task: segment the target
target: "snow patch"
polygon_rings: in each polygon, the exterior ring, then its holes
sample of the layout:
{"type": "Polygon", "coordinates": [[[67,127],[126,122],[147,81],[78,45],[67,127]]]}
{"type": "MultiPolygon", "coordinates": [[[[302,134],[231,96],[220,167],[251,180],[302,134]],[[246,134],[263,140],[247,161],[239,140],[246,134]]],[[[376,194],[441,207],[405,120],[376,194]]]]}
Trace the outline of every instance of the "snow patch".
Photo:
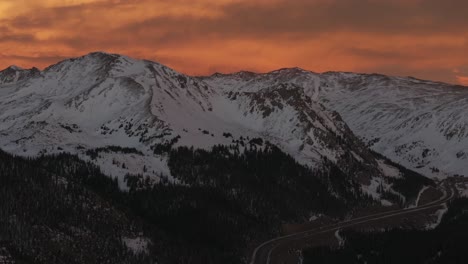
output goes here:
{"type": "Polygon", "coordinates": [[[357,160],[362,163],[363,162],[365,161],[361,158],[363,157],[361,157],[353,151],[351,151],[351,153],[356,159],[357,160]]]}
{"type": "Polygon", "coordinates": [[[340,235],[339,233],[340,231],[338,228],[334,234],[334,235],[338,242],[339,246],[340,247],[344,246],[345,242],[345,241],[340,235]]]}
{"type": "Polygon", "coordinates": [[[322,218],[322,214],[312,214],[309,218],[310,223],[312,221],[314,221],[320,218],[321,216],[322,218]]]}
{"type": "Polygon", "coordinates": [[[388,177],[395,178],[401,178],[401,174],[398,168],[392,166],[387,164],[384,160],[379,159],[377,160],[379,167],[379,168],[384,175],[388,177]]]}
{"type": "Polygon", "coordinates": [[[458,183],[456,186],[456,187],[458,191],[459,196],[462,197],[467,197],[468,199],[468,183],[458,183]]]}
{"type": "Polygon", "coordinates": [[[122,240],[125,246],[129,249],[135,254],[147,254],[149,251],[149,245],[152,241],[148,238],[144,237],[137,237],[133,238],[127,237],[123,237],[122,240]]]}
{"type": "Polygon", "coordinates": [[[0,247],[0,263],[5,264],[13,264],[16,262],[14,262],[12,257],[8,251],[5,247],[0,247]]]}
{"type": "Polygon", "coordinates": [[[134,153],[114,153],[100,152],[95,160],[91,160],[88,156],[84,155],[81,157],[84,159],[92,162],[99,166],[103,172],[105,174],[117,179],[121,190],[129,190],[124,179],[126,174],[135,175],[141,175],[144,177],[148,177],[156,183],[160,181],[163,177],[173,183],[179,183],[176,179],[171,176],[169,167],[168,166],[168,158],[164,156],[159,156],[152,154],[142,155],[134,153]]]}
{"type": "Polygon", "coordinates": [[[428,189],[429,189],[429,186],[424,186],[419,192],[416,200],[413,206],[410,206],[410,208],[413,208],[419,206],[419,201],[421,197],[422,194],[428,189]]]}
{"type": "Polygon", "coordinates": [[[384,206],[389,207],[387,206],[392,206],[393,204],[393,203],[387,200],[383,199],[381,201],[381,205],[384,206]]]}
{"type": "Polygon", "coordinates": [[[429,229],[433,229],[437,227],[441,222],[443,217],[448,210],[448,208],[446,204],[444,204],[442,209],[437,210],[435,214],[434,214],[436,217],[436,221],[432,224],[427,225],[426,228],[429,229]]]}
{"type": "Polygon", "coordinates": [[[382,181],[381,180],[376,178],[372,178],[371,181],[372,182],[368,185],[363,185],[361,186],[361,190],[365,193],[371,196],[375,199],[379,199],[380,198],[380,194],[378,192],[378,188],[382,185],[382,181]]]}
{"type": "Polygon", "coordinates": [[[298,256],[299,254],[298,259],[298,264],[303,264],[304,260],[303,254],[301,249],[300,251],[299,249],[298,256]]]}
{"type": "Polygon", "coordinates": [[[406,202],[406,197],[402,194],[399,192],[398,192],[391,188],[391,185],[390,188],[386,189],[384,189],[392,194],[397,195],[399,197],[403,204],[407,203],[406,202]]]}

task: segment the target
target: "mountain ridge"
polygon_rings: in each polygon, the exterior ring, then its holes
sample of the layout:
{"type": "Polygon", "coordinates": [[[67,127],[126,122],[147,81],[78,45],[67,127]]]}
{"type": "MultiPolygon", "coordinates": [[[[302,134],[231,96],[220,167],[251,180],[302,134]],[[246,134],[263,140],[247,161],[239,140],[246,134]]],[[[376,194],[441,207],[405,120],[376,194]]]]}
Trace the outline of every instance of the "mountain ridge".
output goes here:
{"type": "Polygon", "coordinates": [[[273,72],[262,74],[258,74],[250,78],[238,79],[235,75],[200,77],[212,85],[228,91],[233,90],[257,90],[278,83],[294,83],[304,87],[305,93],[316,101],[321,103],[331,110],[337,111],[354,132],[375,150],[408,167],[417,170],[425,175],[442,178],[451,175],[459,175],[466,171],[466,167],[461,160],[466,156],[462,146],[467,146],[468,142],[465,132],[468,128],[468,120],[463,114],[463,103],[468,96],[468,90],[461,86],[421,80],[413,78],[393,77],[377,74],[361,74],[337,72],[329,72],[321,74],[305,71],[299,73],[295,70],[290,70],[285,73],[273,72]],[[447,143],[452,149],[445,155],[447,143]],[[412,134],[419,134],[418,138],[410,139],[412,134]],[[385,142],[378,143],[383,133],[385,142]],[[431,152],[436,154],[431,160],[430,156],[431,152]],[[423,118],[432,115],[434,119],[423,118]],[[435,156],[444,158],[439,161],[435,156]],[[463,143],[457,146],[458,142],[463,143]]]}
{"type": "Polygon", "coordinates": [[[321,92],[319,75],[298,68],[282,69],[262,75],[255,75],[245,72],[242,80],[232,79],[232,75],[204,77],[190,77],[177,72],[161,64],[145,60],[138,60],[116,54],[96,52],[87,55],[62,61],[47,68],[36,75],[17,82],[2,84],[0,91],[1,104],[0,147],[11,153],[24,156],[66,152],[75,154],[100,166],[104,172],[118,178],[121,187],[125,188],[124,176],[129,173],[141,174],[158,180],[161,173],[173,180],[167,165],[167,155],[164,150],[180,146],[192,146],[196,148],[209,149],[216,145],[239,145],[247,149],[249,140],[259,138],[275,144],[302,164],[312,167],[320,166],[324,158],[342,166],[342,170],[349,173],[362,185],[363,191],[377,199],[381,196],[377,191],[380,185],[391,191],[392,185],[389,178],[396,177],[387,175],[391,166],[370,152],[367,147],[352,131],[337,111],[324,106],[319,97],[321,92]],[[140,154],[102,152],[93,161],[86,151],[114,146],[137,149],[140,154]],[[214,83],[209,78],[219,78],[231,84],[214,83]]]}
{"type": "MultiPolygon", "coordinates": [[[[311,70],[306,69],[296,66],[292,67],[288,67],[280,68],[272,70],[265,72],[260,72],[249,70],[243,70],[231,72],[215,72],[211,74],[207,75],[194,75],[186,74],[182,72],[178,71],[176,72],[195,78],[206,78],[211,77],[217,75],[236,75],[241,73],[257,75],[261,75],[288,70],[297,70],[314,74],[320,74],[322,75],[338,73],[359,75],[368,76],[376,75],[393,78],[400,78],[413,79],[419,81],[434,83],[463,88],[468,88],[468,87],[461,84],[448,83],[446,82],[427,79],[423,79],[413,76],[409,76],[391,75],[375,72],[359,72],[341,71],[327,70],[322,72],[318,72],[311,70]]],[[[97,55],[104,56],[113,56],[122,57],[134,60],[138,60],[156,64],[163,65],[155,60],[142,59],[136,58],[123,54],[109,52],[103,51],[93,51],[86,54],[76,57],[71,57],[57,62],[47,66],[42,70],[34,66],[30,68],[26,68],[15,65],[11,65],[4,69],[0,71],[1,72],[11,68],[18,70],[31,70],[36,69],[42,72],[51,67],[66,61],[79,59],[84,57],[97,55]]]]}
{"type": "MultiPolygon", "coordinates": [[[[106,253],[116,258],[130,255],[128,262],[155,258],[162,263],[192,262],[203,263],[245,263],[251,246],[263,239],[279,234],[284,223],[302,223],[318,215],[331,221],[338,221],[359,215],[360,210],[389,210],[412,207],[425,189],[436,186],[435,182],[394,162],[369,148],[370,143],[354,131],[356,125],[347,121],[348,115],[332,99],[339,98],[348,104],[343,95],[330,93],[337,87],[323,80],[322,76],[299,69],[284,69],[263,75],[255,75],[247,72],[234,76],[215,75],[203,78],[186,76],[158,63],[111,54],[94,53],[63,61],[37,74],[19,78],[18,70],[10,72],[8,82],[0,82],[0,154],[6,182],[16,187],[3,186],[10,199],[0,205],[8,209],[9,214],[0,214],[0,222],[26,226],[27,233],[39,235],[21,237],[0,228],[1,235],[8,238],[7,251],[13,254],[34,236],[45,238],[23,248],[23,256],[32,256],[38,251],[47,263],[57,254],[76,260],[90,254],[66,249],[74,244],[43,244],[47,240],[55,241],[66,232],[70,241],[86,241],[83,230],[99,227],[92,218],[105,219],[99,211],[116,213],[113,220],[129,219],[122,227],[114,227],[111,234],[97,234],[97,241],[112,240],[106,253]],[[66,219],[75,219],[75,212],[66,208],[82,208],[80,216],[88,219],[83,224],[57,219],[48,209],[65,211],[66,219]],[[77,193],[91,193],[93,198],[86,204],[73,200],[77,193]],[[21,206],[10,206],[18,202],[24,202],[37,213],[23,215],[21,206]],[[38,194],[33,200],[18,182],[38,194]],[[97,210],[92,205],[104,201],[103,210],[97,210]],[[43,219],[43,226],[31,225],[37,219],[43,219]],[[11,223],[12,215],[25,216],[11,223]],[[18,193],[24,194],[20,201],[13,199],[18,193]]],[[[349,73],[350,82],[344,84],[363,84],[363,80],[349,73]]],[[[96,253],[91,246],[89,253],[96,253]]]]}

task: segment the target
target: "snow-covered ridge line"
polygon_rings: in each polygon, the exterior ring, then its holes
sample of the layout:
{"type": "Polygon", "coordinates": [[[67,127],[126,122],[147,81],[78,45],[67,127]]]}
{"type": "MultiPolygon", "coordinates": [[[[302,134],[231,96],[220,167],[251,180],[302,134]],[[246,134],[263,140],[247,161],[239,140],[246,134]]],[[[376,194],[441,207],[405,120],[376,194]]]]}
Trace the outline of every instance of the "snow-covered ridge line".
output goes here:
{"type": "Polygon", "coordinates": [[[374,150],[405,166],[428,176],[442,178],[452,175],[464,175],[468,170],[468,114],[465,106],[468,102],[468,87],[416,79],[411,77],[393,77],[377,74],[363,74],[339,72],[328,72],[320,74],[296,69],[284,69],[268,73],[243,75],[240,79],[237,74],[205,77],[200,78],[215,87],[219,87],[226,92],[249,91],[257,91],[278,84],[295,84],[303,88],[307,96],[324,105],[328,109],[338,112],[354,133],[365,141],[374,150]]]}
{"type": "Polygon", "coordinates": [[[49,153],[69,152],[96,163],[107,173],[121,180],[126,173],[136,173],[157,178],[163,174],[170,177],[167,161],[167,153],[159,150],[182,146],[208,149],[215,145],[244,144],[252,139],[258,138],[271,142],[303,164],[312,167],[319,167],[325,160],[337,164],[365,187],[376,181],[382,182],[389,172],[399,175],[395,169],[382,170],[376,157],[352,131],[338,113],[330,109],[322,97],[326,94],[324,76],[296,68],[278,70],[262,75],[246,72],[235,75],[216,75],[206,78],[197,78],[184,75],[156,62],[135,59],[115,54],[96,52],[81,57],[68,59],[48,67],[44,71],[10,69],[1,73],[0,81],[0,148],[17,155],[31,156],[49,153]],[[135,149],[144,154],[126,153],[103,153],[93,160],[88,157],[87,151],[105,146],[116,146],[135,149]]]}

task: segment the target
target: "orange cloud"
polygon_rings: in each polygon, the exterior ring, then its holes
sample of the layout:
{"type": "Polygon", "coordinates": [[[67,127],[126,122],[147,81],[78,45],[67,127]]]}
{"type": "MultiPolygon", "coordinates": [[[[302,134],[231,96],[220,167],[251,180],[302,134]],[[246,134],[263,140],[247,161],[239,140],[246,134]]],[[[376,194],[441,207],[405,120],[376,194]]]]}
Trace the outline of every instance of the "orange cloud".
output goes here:
{"type": "Polygon", "coordinates": [[[45,67],[63,58],[81,55],[88,52],[99,50],[125,54],[136,57],[156,60],[187,74],[208,74],[218,71],[224,72],[240,70],[267,71],[283,67],[297,66],[318,72],[332,70],[374,72],[395,75],[406,75],[455,83],[462,81],[452,69],[461,69],[468,64],[468,23],[465,12],[468,8],[468,2],[455,0],[397,0],[393,1],[353,0],[342,1],[334,0],[262,0],[256,1],[238,0],[45,0],[0,0],[0,68],[15,64],[25,67],[45,67]]]}
{"type": "Polygon", "coordinates": [[[468,86],[468,76],[456,76],[457,79],[459,83],[463,85],[468,86]]]}

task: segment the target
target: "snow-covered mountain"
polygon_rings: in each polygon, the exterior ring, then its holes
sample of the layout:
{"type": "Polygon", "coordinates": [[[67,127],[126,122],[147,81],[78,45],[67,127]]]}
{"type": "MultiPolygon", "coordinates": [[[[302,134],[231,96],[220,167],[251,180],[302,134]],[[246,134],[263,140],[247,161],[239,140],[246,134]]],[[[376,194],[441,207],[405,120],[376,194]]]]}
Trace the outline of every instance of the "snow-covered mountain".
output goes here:
{"type": "MultiPolygon", "coordinates": [[[[368,123],[362,113],[363,104],[352,107],[353,103],[365,102],[374,96],[362,92],[366,99],[357,98],[353,93],[360,87],[371,90],[374,84],[382,86],[386,83],[378,80],[385,77],[338,74],[319,75],[298,69],[286,69],[264,74],[243,72],[231,75],[214,75],[205,79],[186,76],[155,62],[132,59],[124,56],[97,52],[73,59],[65,60],[42,71],[35,69],[28,70],[12,67],[0,72],[0,148],[17,155],[30,156],[46,153],[71,152],[96,163],[108,174],[121,178],[127,173],[138,173],[157,178],[161,173],[170,177],[166,154],[154,151],[161,146],[193,146],[197,148],[209,148],[217,144],[239,144],[243,146],[255,145],[255,139],[260,138],[274,144],[303,164],[313,167],[319,167],[325,159],[338,165],[344,170],[351,170],[364,191],[378,197],[376,191],[379,186],[392,187],[385,179],[400,177],[400,171],[372,153],[361,140],[356,137],[337,112],[325,109],[322,103],[340,112],[357,134],[372,139],[376,137],[366,134],[375,131],[382,139],[373,147],[388,155],[388,150],[383,148],[392,138],[383,138],[385,128],[365,128],[365,124],[379,125],[375,119],[380,116],[369,109],[368,123]],[[95,159],[90,158],[89,151],[109,146],[134,149],[136,151],[101,151],[95,159]],[[360,78],[368,80],[367,86],[356,80],[360,78]]],[[[378,107],[382,102],[377,98],[373,103],[378,107]]],[[[394,115],[391,110],[383,109],[390,115],[394,115]]],[[[399,158],[398,154],[389,156],[399,158]]]]}
{"type": "Polygon", "coordinates": [[[248,91],[256,91],[282,83],[300,86],[306,95],[330,109],[338,112],[353,132],[369,145],[374,150],[407,167],[431,177],[445,177],[451,175],[468,175],[468,112],[466,108],[468,101],[468,88],[464,87],[435,82],[419,80],[411,77],[392,77],[375,74],[361,74],[337,72],[330,72],[319,74],[295,68],[296,69],[284,69],[264,74],[241,72],[227,75],[217,74],[202,79],[214,87],[222,87],[225,92],[248,91]]]}

